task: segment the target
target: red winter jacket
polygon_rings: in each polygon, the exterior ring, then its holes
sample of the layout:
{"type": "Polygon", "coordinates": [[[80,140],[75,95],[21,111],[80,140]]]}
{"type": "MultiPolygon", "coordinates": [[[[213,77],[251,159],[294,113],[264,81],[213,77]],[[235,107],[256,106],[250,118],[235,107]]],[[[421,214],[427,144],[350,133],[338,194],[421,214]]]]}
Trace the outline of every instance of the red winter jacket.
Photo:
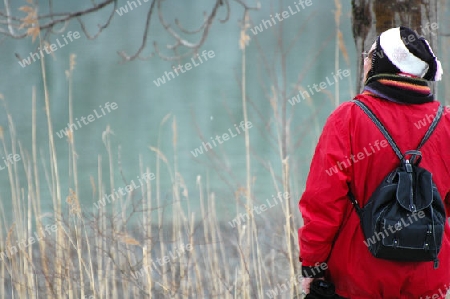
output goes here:
{"type": "MultiPolygon", "coordinates": [[[[335,284],[337,293],[344,297],[354,299],[442,298],[450,286],[450,227],[447,221],[441,250],[438,257],[440,261],[438,270],[433,268],[433,262],[394,262],[373,257],[367,248],[359,219],[347,196],[349,182],[355,196],[362,207],[366,204],[370,196],[386,175],[399,165],[399,160],[379,130],[362,110],[352,102],[346,102],[339,106],[329,117],[318,142],[312,161],[305,191],[299,205],[305,225],[299,229],[300,257],[303,266],[312,266],[326,262],[326,277],[335,284]]],[[[358,95],[358,99],[364,102],[382,122],[397,144],[402,152],[416,148],[432,121],[439,103],[435,101],[430,103],[409,105],[395,103],[366,95],[358,95]]],[[[421,150],[423,157],[420,166],[430,171],[441,196],[445,203],[447,217],[450,217],[450,108],[447,106],[437,128],[421,150]]]]}

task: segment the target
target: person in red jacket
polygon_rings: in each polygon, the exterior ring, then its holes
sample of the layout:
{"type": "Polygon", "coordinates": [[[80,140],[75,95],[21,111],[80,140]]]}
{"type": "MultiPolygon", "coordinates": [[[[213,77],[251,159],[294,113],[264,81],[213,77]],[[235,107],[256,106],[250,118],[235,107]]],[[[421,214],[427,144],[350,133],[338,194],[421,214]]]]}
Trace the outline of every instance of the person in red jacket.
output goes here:
{"type": "MultiPolygon", "coordinates": [[[[386,175],[399,165],[399,160],[379,129],[354,102],[344,102],[327,119],[315,150],[305,188],[298,204],[305,224],[299,229],[300,259],[302,263],[303,291],[308,294],[311,282],[315,279],[325,279],[334,283],[336,292],[341,297],[355,299],[444,298],[450,287],[450,227],[447,220],[439,256],[440,263],[437,269],[433,269],[433,262],[399,262],[376,258],[370,253],[360,224],[360,220],[347,195],[350,187],[360,206],[364,205],[386,175]]],[[[440,81],[443,70],[427,41],[408,28],[400,27],[390,29],[382,33],[373,45],[364,61],[365,86],[363,92],[355,97],[368,106],[385,126],[402,152],[416,148],[433,120],[439,105],[430,90],[427,81],[440,81]]],[[[423,159],[420,166],[431,172],[446,210],[446,217],[450,216],[450,108],[446,107],[442,117],[431,137],[421,149],[423,159]]]]}

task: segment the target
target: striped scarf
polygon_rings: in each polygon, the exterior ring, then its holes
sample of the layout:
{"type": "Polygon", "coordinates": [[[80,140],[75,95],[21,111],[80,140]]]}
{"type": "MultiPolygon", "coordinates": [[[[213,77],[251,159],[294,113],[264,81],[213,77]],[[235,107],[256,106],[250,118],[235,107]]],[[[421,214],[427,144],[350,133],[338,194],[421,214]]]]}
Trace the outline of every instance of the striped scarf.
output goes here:
{"type": "Polygon", "coordinates": [[[378,74],[369,78],[366,82],[363,92],[363,94],[367,94],[378,97],[398,103],[411,104],[421,104],[434,101],[434,96],[431,92],[428,82],[424,79],[405,74],[378,74]]]}

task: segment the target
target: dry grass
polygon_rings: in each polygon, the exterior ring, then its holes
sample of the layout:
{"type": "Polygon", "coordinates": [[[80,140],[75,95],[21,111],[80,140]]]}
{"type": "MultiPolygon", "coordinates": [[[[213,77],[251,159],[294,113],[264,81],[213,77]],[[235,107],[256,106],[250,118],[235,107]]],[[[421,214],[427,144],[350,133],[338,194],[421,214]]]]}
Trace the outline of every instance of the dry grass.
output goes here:
{"type": "MultiPolygon", "coordinates": [[[[284,204],[256,219],[252,217],[244,224],[234,228],[218,220],[215,194],[209,190],[208,181],[199,176],[194,190],[190,190],[178,168],[176,118],[169,115],[162,120],[160,130],[171,121],[173,156],[169,158],[159,148],[159,143],[148,151],[156,158],[156,167],[153,171],[140,161],[140,173],[155,172],[156,181],[147,180],[144,187],[130,192],[98,210],[81,204],[79,198],[80,190],[90,190],[98,200],[119,186],[130,183],[125,179],[117,182],[113,173],[122,172],[121,162],[114,158],[109,126],[103,133],[102,139],[107,151],[107,157],[98,156],[98,171],[89,186],[79,186],[75,135],[69,132],[67,139],[69,146],[69,174],[64,176],[58,168],[59,160],[55,146],[44,57],[41,61],[49,151],[40,150],[37,140],[36,107],[36,88],[31,93],[32,125],[32,149],[23,147],[15,132],[14,122],[4,99],[3,101],[9,124],[8,133],[1,132],[1,141],[4,155],[19,154],[22,158],[20,162],[9,165],[7,170],[11,189],[11,198],[3,198],[3,201],[11,201],[13,223],[9,223],[4,211],[0,215],[3,227],[0,231],[0,252],[12,251],[0,261],[0,276],[5,280],[0,286],[0,294],[5,298],[214,298],[264,298],[266,291],[287,280],[298,271],[296,244],[288,243],[295,239],[297,227],[293,223],[290,202],[284,204]],[[170,176],[172,186],[170,207],[161,200],[160,179],[163,168],[170,176]],[[191,201],[200,202],[200,211],[196,211],[188,205],[191,201]],[[109,164],[108,174],[104,174],[101,165],[104,158],[109,164]],[[48,187],[50,198],[41,198],[42,189],[48,187]],[[41,211],[45,201],[46,208],[51,201],[52,213],[41,211]],[[18,247],[14,245],[34,239],[29,246],[18,247]],[[170,219],[164,218],[166,207],[171,209],[170,219]],[[68,182],[69,189],[64,191],[62,182],[68,182]],[[198,194],[198,198],[189,198],[190,193],[198,194]],[[188,245],[192,246],[190,250],[180,250],[188,245]]],[[[249,135],[246,131],[245,140],[246,162],[246,188],[236,196],[236,207],[241,211],[243,201],[247,210],[252,208],[254,201],[252,190],[254,184],[250,168],[251,148],[249,135]]],[[[75,69],[75,56],[70,56],[70,69],[66,71],[69,89],[69,122],[73,122],[72,107],[72,75],[75,69]]],[[[243,93],[242,102],[247,120],[247,100],[245,96],[245,46],[242,50],[243,93]]],[[[286,191],[287,182],[279,184],[271,170],[276,189],[286,191]]],[[[294,285],[282,295],[291,297],[300,290],[294,285]]]]}
{"type": "MultiPolygon", "coordinates": [[[[171,219],[164,219],[164,205],[155,187],[155,181],[147,181],[146,186],[129,193],[93,213],[91,207],[83,207],[80,203],[77,190],[89,187],[99,200],[105,194],[111,193],[104,186],[108,180],[111,190],[125,183],[114,180],[114,176],[105,176],[100,167],[103,157],[99,156],[97,178],[92,178],[92,186],[78,186],[74,135],[69,135],[67,140],[70,145],[70,173],[67,178],[58,173],[56,159],[38,161],[36,140],[35,101],[36,96],[33,92],[33,146],[30,152],[21,146],[15,134],[14,124],[11,119],[8,145],[5,137],[1,139],[4,154],[21,154],[22,161],[7,167],[11,186],[14,224],[7,223],[7,217],[2,213],[3,229],[0,229],[0,251],[11,248],[18,242],[32,237],[37,239],[35,243],[4,258],[0,265],[0,274],[4,281],[1,285],[0,294],[5,298],[90,298],[165,298],[263,298],[266,291],[277,284],[282,273],[289,274],[290,255],[296,256],[287,247],[287,235],[296,233],[294,228],[286,232],[281,221],[271,218],[257,223],[253,217],[244,225],[239,225],[234,229],[227,224],[218,221],[215,194],[209,191],[202,177],[198,177],[196,190],[189,190],[177,168],[177,164],[170,165],[164,153],[152,147],[161,168],[165,167],[171,175],[173,195],[171,219]],[[41,212],[42,203],[39,190],[48,187],[51,192],[53,209],[51,214],[41,212]],[[189,201],[200,201],[200,211],[192,211],[189,201]],[[71,189],[62,191],[60,183],[68,178],[71,189]],[[156,259],[169,255],[169,262],[158,265],[156,259]],[[192,244],[192,249],[178,254],[180,247],[192,244]],[[203,221],[194,221],[194,213],[201,213],[203,221]],[[36,176],[43,168],[47,174],[45,178],[36,176]],[[19,185],[19,177],[27,177],[26,184],[19,185]],[[272,237],[276,237],[277,246],[270,248],[272,237]],[[199,194],[198,198],[193,199],[188,196],[190,192],[199,194]],[[45,232],[51,225],[55,225],[57,231],[45,232]],[[182,201],[188,203],[187,207],[182,208],[182,201]]],[[[117,172],[113,158],[108,128],[102,136],[108,152],[109,174],[117,172]]],[[[176,150],[176,120],[172,117],[173,145],[176,150]]],[[[141,162],[141,173],[150,172],[141,162]]],[[[284,294],[291,297],[296,290],[292,289],[284,294]]],[[[161,177],[159,167],[155,172],[156,177],[161,177]]]]}

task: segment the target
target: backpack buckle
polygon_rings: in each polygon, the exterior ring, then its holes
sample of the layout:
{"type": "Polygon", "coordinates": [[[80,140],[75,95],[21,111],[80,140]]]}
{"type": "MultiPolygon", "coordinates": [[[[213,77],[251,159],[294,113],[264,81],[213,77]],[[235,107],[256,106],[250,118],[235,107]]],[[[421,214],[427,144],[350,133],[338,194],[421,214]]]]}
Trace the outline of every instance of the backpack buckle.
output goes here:
{"type": "Polygon", "coordinates": [[[422,156],[421,152],[418,150],[410,150],[405,152],[404,156],[408,155],[412,155],[411,156],[407,161],[409,160],[409,161],[412,165],[416,165],[417,166],[421,162],[422,156]]]}
{"type": "Polygon", "coordinates": [[[408,173],[412,173],[413,171],[412,165],[411,164],[408,158],[407,160],[406,158],[405,162],[405,166],[406,170],[408,173]]]}

